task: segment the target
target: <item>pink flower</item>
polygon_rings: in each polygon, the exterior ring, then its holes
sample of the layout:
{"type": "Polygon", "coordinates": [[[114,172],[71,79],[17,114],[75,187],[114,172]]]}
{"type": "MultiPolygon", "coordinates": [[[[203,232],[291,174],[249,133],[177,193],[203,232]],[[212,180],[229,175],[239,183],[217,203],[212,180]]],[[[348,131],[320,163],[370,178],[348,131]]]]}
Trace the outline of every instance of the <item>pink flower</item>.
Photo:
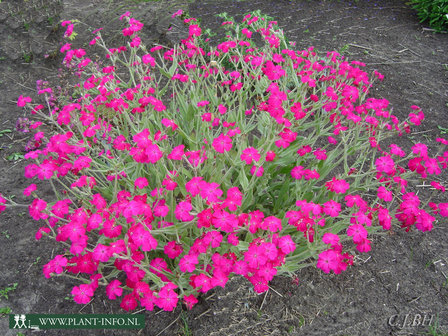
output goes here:
{"type": "Polygon", "coordinates": [[[340,180],[333,177],[331,181],[326,182],[325,185],[328,190],[332,192],[339,193],[345,193],[350,187],[349,183],[348,183],[344,180],[340,180]]]}
{"type": "Polygon", "coordinates": [[[210,104],[210,102],[206,100],[202,101],[201,101],[197,103],[197,106],[200,107],[205,106],[209,104],[210,104]]]}
{"type": "Polygon", "coordinates": [[[239,260],[234,263],[233,268],[232,272],[233,272],[236,274],[243,275],[243,276],[247,275],[248,271],[248,265],[246,261],[244,260],[239,260]]]}
{"type": "Polygon", "coordinates": [[[252,34],[252,32],[246,28],[243,28],[241,32],[249,39],[251,38],[252,34]]]}
{"type": "Polygon", "coordinates": [[[90,157],[86,156],[79,156],[73,163],[73,168],[79,171],[85,168],[86,168],[90,167],[90,163],[92,160],[90,157]]]}
{"type": "Polygon", "coordinates": [[[202,180],[202,177],[198,176],[200,177],[194,177],[188,182],[185,185],[186,190],[194,197],[194,196],[198,195],[206,184],[206,182],[202,180]]]}
{"type": "Polygon", "coordinates": [[[277,244],[278,246],[284,254],[288,254],[291,253],[296,249],[296,245],[292,239],[289,235],[284,236],[280,237],[277,244]]]}
{"type": "Polygon", "coordinates": [[[336,251],[329,249],[331,250],[325,250],[320,253],[318,258],[317,267],[321,269],[324,273],[328,273],[332,270],[337,270],[339,266],[339,255],[336,251]]]}
{"type": "Polygon", "coordinates": [[[252,166],[250,171],[252,175],[257,175],[255,176],[259,177],[263,176],[264,172],[264,170],[263,166],[258,167],[254,165],[252,166]]]}
{"type": "Polygon", "coordinates": [[[24,107],[26,104],[27,103],[31,103],[32,100],[31,97],[23,97],[21,94],[18,99],[17,105],[20,107],[24,107]]]}
{"type": "Polygon", "coordinates": [[[390,146],[391,150],[390,149],[391,154],[392,154],[396,155],[400,157],[404,157],[406,154],[399,146],[395,144],[391,144],[390,146]]]}
{"type": "Polygon", "coordinates": [[[227,111],[227,109],[224,105],[220,104],[219,106],[218,104],[218,110],[220,114],[224,115],[227,111]]]}
{"type": "Polygon", "coordinates": [[[328,142],[331,144],[337,144],[338,142],[334,137],[330,136],[328,138],[328,142]]]}
{"type": "Polygon", "coordinates": [[[95,248],[92,254],[93,259],[97,261],[103,262],[107,262],[110,258],[112,254],[111,255],[110,250],[108,246],[102,244],[98,244],[95,248]]]}
{"type": "Polygon", "coordinates": [[[133,311],[131,310],[137,309],[136,308],[138,304],[135,295],[131,294],[128,294],[123,297],[123,298],[120,305],[121,308],[126,311],[133,311]]]}
{"type": "Polygon", "coordinates": [[[388,190],[383,186],[380,186],[377,191],[377,194],[378,198],[379,198],[387,202],[388,202],[392,201],[393,197],[392,192],[388,190]]]}
{"type": "Polygon", "coordinates": [[[192,204],[188,201],[182,201],[176,206],[175,213],[175,217],[180,221],[185,222],[192,221],[195,217],[189,213],[192,209],[192,204]]]}
{"type": "Polygon", "coordinates": [[[248,166],[249,165],[254,161],[258,162],[260,159],[260,155],[258,151],[258,150],[253,147],[249,147],[244,149],[240,157],[241,157],[241,160],[245,162],[248,166]]]}
{"type": "Polygon", "coordinates": [[[267,151],[269,152],[266,152],[266,161],[272,161],[274,160],[276,156],[275,152],[271,151],[267,151]]]}
{"type": "Polygon", "coordinates": [[[200,288],[198,291],[202,293],[204,293],[212,289],[211,280],[212,279],[203,273],[200,273],[200,274],[194,277],[193,279],[194,287],[196,288],[200,288]]]}
{"type": "Polygon", "coordinates": [[[359,252],[364,253],[369,252],[371,249],[371,243],[369,239],[366,238],[361,241],[362,242],[357,243],[357,245],[356,247],[359,252]]]}
{"type": "Polygon", "coordinates": [[[217,248],[220,246],[223,239],[223,238],[222,234],[218,231],[208,231],[205,235],[203,240],[205,244],[209,245],[212,248],[217,248]]]}
{"type": "Polygon", "coordinates": [[[233,246],[237,246],[239,245],[239,241],[238,237],[234,234],[232,234],[234,233],[230,234],[227,238],[229,244],[233,246]]]}
{"type": "Polygon", "coordinates": [[[147,185],[148,187],[148,180],[144,177],[138,177],[135,181],[134,183],[135,187],[139,188],[140,189],[144,189],[147,185]]]}
{"type": "Polygon", "coordinates": [[[141,247],[142,251],[149,251],[154,250],[157,248],[158,242],[151,234],[150,232],[145,229],[143,225],[139,224],[137,225],[132,233],[132,240],[134,244],[138,247],[141,247]]]}
{"type": "Polygon", "coordinates": [[[230,137],[226,136],[223,134],[222,134],[218,136],[218,137],[214,139],[212,145],[215,150],[220,153],[224,153],[224,151],[230,151],[232,147],[232,141],[230,137]]]}
{"type": "Polygon", "coordinates": [[[182,246],[175,241],[169,241],[164,247],[164,252],[170,259],[174,259],[180,255],[183,251],[183,250],[182,246]]]}
{"type": "Polygon", "coordinates": [[[433,227],[433,222],[435,221],[435,217],[431,216],[427,212],[423,210],[419,210],[419,211],[416,217],[415,226],[417,229],[423,232],[427,231],[431,231],[433,227]]]}
{"type": "Polygon", "coordinates": [[[426,162],[423,164],[426,169],[426,172],[429,174],[433,174],[437,175],[441,174],[441,170],[438,164],[437,159],[433,158],[428,158],[424,161],[426,162]]]}
{"type": "Polygon", "coordinates": [[[29,207],[29,213],[32,218],[36,220],[49,218],[48,217],[48,215],[43,212],[46,208],[47,207],[47,203],[43,200],[39,199],[34,199],[32,203],[29,207]]]}
{"type": "Polygon", "coordinates": [[[331,233],[325,233],[322,238],[322,241],[326,244],[328,244],[332,246],[332,247],[338,244],[340,240],[340,238],[338,235],[331,233]]]}
{"type": "Polygon", "coordinates": [[[244,254],[244,260],[248,263],[249,267],[256,268],[260,267],[260,266],[265,264],[267,262],[267,258],[265,254],[263,253],[263,249],[261,246],[255,245],[250,245],[248,250],[244,254]]]}
{"type": "Polygon", "coordinates": [[[94,292],[91,286],[86,284],[81,284],[78,288],[78,286],[73,287],[71,294],[73,295],[73,298],[76,303],[81,304],[86,304],[90,302],[92,296],[93,296],[94,292]]]}
{"type": "Polygon", "coordinates": [[[233,232],[238,226],[238,219],[235,214],[232,214],[222,210],[214,212],[212,219],[212,222],[214,226],[222,231],[227,232],[233,232]]]}
{"type": "Polygon", "coordinates": [[[158,297],[155,301],[156,305],[160,308],[166,311],[173,311],[174,309],[177,305],[178,301],[178,297],[177,293],[172,290],[171,286],[167,285],[166,285],[158,292],[158,297]]]}
{"type": "Polygon", "coordinates": [[[315,159],[322,160],[326,160],[327,157],[325,149],[316,149],[313,153],[313,155],[317,158],[315,159]]]}
{"type": "Polygon", "coordinates": [[[163,155],[163,153],[156,144],[152,144],[147,147],[145,152],[148,158],[149,162],[154,163],[155,163],[161,159],[163,155]]]}
{"type": "Polygon", "coordinates": [[[184,302],[187,307],[188,310],[191,310],[194,306],[197,302],[198,304],[198,300],[192,293],[191,295],[185,296],[183,298],[184,302]]]}
{"type": "Polygon", "coordinates": [[[173,18],[177,16],[179,16],[183,14],[183,10],[181,9],[179,10],[174,13],[173,13],[171,17],[173,18]]]}
{"type": "Polygon", "coordinates": [[[341,204],[333,200],[330,200],[323,204],[323,209],[324,213],[332,217],[336,217],[338,216],[340,211],[341,211],[341,204]]]}
{"type": "Polygon", "coordinates": [[[228,207],[230,211],[236,211],[238,208],[242,203],[242,195],[238,188],[239,187],[233,187],[227,190],[227,198],[223,203],[223,207],[228,207]]]}
{"type": "Polygon", "coordinates": [[[147,55],[142,56],[142,62],[145,64],[150,64],[151,67],[155,67],[156,63],[155,64],[155,59],[149,54],[145,54],[147,55]]]}
{"type": "Polygon", "coordinates": [[[348,236],[352,236],[353,240],[353,242],[357,244],[363,241],[363,239],[367,238],[368,233],[364,226],[360,224],[352,224],[354,225],[350,225],[347,230],[347,234],[348,236]]]}
{"type": "Polygon", "coordinates": [[[418,154],[423,158],[427,158],[428,156],[428,149],[426,145],[422,143],[417,143],[412,147],[412,151],[414,154],[418,154]]]}
{"type": "Polygon", "coordinates": [[[52,261],[53,268],[53,272],[57,274],[60,274],[64,271],[64,267],[67,266],[68,261],[65,257],[61,255],[57,255],[52,261]]]}
{"type": "Polygon", "coordinates": [[[382,206],[378,211],[378,218],[379,224],[384,228],[382,229],[389,230],[391,227],[392,218],[389,213],[389,212],[386,208],[382,208],[382,206]]]}
{"type": "Polygon", "coordinates": [[[376,159],[375,164],[376,168],[378,172],[383,172],[388,175],[394,175],[395,173],[395,164],[393,159],[389,156],[383,156],[376,159]]]}
{"type": "Polygon", "coordinates": [[[164,117],[161,121],[161,122],[164,126],[168,128],[171,127],[173,131],[177,129],[178,127],[178,125],[172,120],[165,118],[164,117]]]}
{"type": "Polygon", "coordinates": [[[120,286],[121,284],[119,280],[114,279],[107,285],[106,289],[106,293],[109,299],[111,300],[115,300],[117,297],[122,295],[123,290],[120,286]]]}
{"type": "Polygon", "coordinates": [[[278,65],[277,66],[271,61],[267,61],[262,69],[264,74],[268,77],[269,80],[277,80],[281,78],[282,76],[286,76],[286,73],[282,66],[278,65]]]}
{"type": "Polygon", "coordinates": [[[266,217],[263,222],[262,227],[264,227],[264,226],[271,232],[281,231],[282,227],[281,223],[281,219],[278,218],[274,216],[268,216],[270,217],[266,217]]]}
{"type": "Polygon", "coordinates": [[[180,259],[179,264],[179,268],[181,272],[193,272],[196,268],[197,263],[198,265],[198,256],[195,254],[186,254],[180,259]]]}
{"type": "Polygon", "coordinates": [[[448,203],[439,203],[438,205],[439,213],[442,217],[448,217],[448,203]]]}
{"type": "Polygon", "coordinates": [[[26,196],[31,196],[32,192],[34,192],[37,188],[35,184],[32,184],[28,186],[28,187],[24,189],[23,194],[26,196]]]}
{"type": "Polygon", "coordinates": [[[184,151],[185,145],[180,145],[175,147],[174,147],[172,151],[167,157],[168,159],[173,160],[182,160],[182,156],[185,155],[184,151]]]}
{"type": "Polygon", "coordinates": [[[200,36],[201,34],[201,28],[197,25],[190,25],[189,28],[189,36],[200,36]]]}

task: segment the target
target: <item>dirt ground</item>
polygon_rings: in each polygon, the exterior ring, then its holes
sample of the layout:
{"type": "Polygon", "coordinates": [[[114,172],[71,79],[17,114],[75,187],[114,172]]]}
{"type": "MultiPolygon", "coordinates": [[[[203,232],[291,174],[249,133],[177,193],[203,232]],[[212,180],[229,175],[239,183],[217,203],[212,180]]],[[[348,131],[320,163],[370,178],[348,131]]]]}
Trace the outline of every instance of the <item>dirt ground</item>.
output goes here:
{"type": "MultiPolygon", "coordinates": [[[[377,70],[386,76],[377,86],[374,97],[389,99],[394,113],[401,119],[405,118],[414,104],[420,106],[426,114],[426,122],[407,139],[396,139],[397,144],[407,147],[414,142],[431,142],[448,132],[448,34],[436,34],[419,23],[414,11],[407,6],[405,0],[349,0],[191,1],[110,1],[2,0],[0,4],[0,158],[0,193],[15,196],[15,201],[25,203],[21,191],[30,183],[23,176],[26,134],[15,131],[16,120],[24,115],[16,104],[19,95],[35,95],[36,81],[41,78],[57,85],[60,61],[55,52],[59,47],[61,32],[56,28],[61,19],[78,19],[83,23],[78,30],[80,42],[89,35],[88,28],[105,27],[112,42],[118,30],[117,17],[129,8],[145,25],[145,43],[157,42],[174,43],[183,33],[179,26],[168,32],[169,14],[180,8],[201,19],[204,26],[216,30],[222,20],[214,16],[225,11],[240,20],[244,13],[258,9],[278,20],[289,40],[297,42],[297,49],[303,49],[313,45],[319,51],[339,50],[348,58],[365,62],[369,71],[377,70]]],[[[225,288],[212,291],[191,311],[183,311],[180,306],[173,312],[148,312],[144,331],[92,330],[40,331],[38,335],[325,335],[424,335],[430,332],[429,323],[442,335],[448,334],[448,234],[446,221],[439,221],[435,229],[428,233],[395,231],[391,234],[376,238],[371,253],[356,258],[355,265],[339,276],[326,275],[316,269],[304,269],[298,273],[299,284],[285,278],[275,278],[268,293],[256,296],[245,279],[233,278],[225,288]]],[[[55,242],[47,240],[35,241],[34,236],[38,226],[28,215],[26,207],[7,210],[0,217],[0,291],[17,286],[8,292],[8,298],[0,295],[0,309],[10,308],[12,313],[116,313],[123,312],[116,303],[98,295],[86,306],[76,304],[69,298],[71,288],[76,282],[63,278],[45,279],[41,268],[60,248],[55,242]]],[[[0,335],[17,335],[17,331],[9,330],[7,317],[0,317],[0,335]]]]}

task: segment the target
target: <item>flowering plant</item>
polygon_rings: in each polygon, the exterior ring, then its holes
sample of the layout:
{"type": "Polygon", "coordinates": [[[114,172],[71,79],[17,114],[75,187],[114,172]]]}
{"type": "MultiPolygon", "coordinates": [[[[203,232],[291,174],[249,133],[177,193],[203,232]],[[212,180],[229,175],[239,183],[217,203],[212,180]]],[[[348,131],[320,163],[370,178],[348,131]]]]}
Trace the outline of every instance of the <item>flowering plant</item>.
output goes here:
{"type": "MultiPolygon", "coordinates": [[[[105,285],[107,295],[112,301],[121,296],[121,308],[131,311],[139,305],[151,311],[155,306],[171,312],[181,299],[189,309],[197,302],[197,296],[217,286],[224,287],[230,276],[241,275],[252,283],[256,292],[264,292],[275,275],[292,274],[300,268],[315,264],[324,272],[340,273],[353,263],[353,249],[367,253],[371,247],[370,235],[389,229],[396,223],[406,229],[431,230],[437,214],[448,216],[448,203],[423,202],[411,189],[412,177],[429,181],[435,190],[445,191],[443,185],[434,179],[447,167],[448,151],[442,152],[448,141],[440,138],[441,153],[431,156],[425,144],[417,143],[408,154],[395,143],[383,149],[385,139],[410,132],[411,125],[419,125],[425,116],[419,107],[413,106],[408,121],[401,122],[388,110],[388,100],[366,97],[373,83],[360,62],[348,62],[335,51],[320,56],[311,48],[300,51],[292,50],[276,23],[255,13],[246,15],[239,25],[227,19],[228,38],[214,49],[208,45],[196,20],[188,17],[189,37],[171,49],[156,45],[148,50],[137,35],[144,25],[126,13],[120,18],[128,22],[122,34],[129,38],[128,45],[107,49],[98,30],[90,44],[99,46],[105,53],[107,65],[92,61],[83,49],[73,49],[69,43],[62,46],[64,64],[80,76],[73,97],[54,97],[50,87],[39,90],[46,98],[47,106],[33,104],[30,97],[19,97],[18,106],[29,106],[33,115],[43,121],[28,122],[34,132],[32,149],[25,158],[35,161],[25,167],[25,177],[50,182],[57,199],[52,201],[41,198],[35,184],[28,185],[23,194],[34,198],[29,208],[30,217],[45,224],[36,232],[36,240],[47,234],[65,246],[65,250],[45,265],[43,271],[46,278],[59,275],[74,276],[84,283],[73,288],[72,294],[76,303],[88,303],[100,285],[105,285]],[[39,129],[43,123],[54,126],[55,131],[46,135],[39,129]],[[263,45],[259,46],[251,38],[255,32],[263,37],[263,45]]],[[[73,23],[65,21],[67,38],[73,33],[73,23]]],[[[1,198],[2,210],[15,203],[1,198]]],[[[375,77],[381,80],[383,76],[375,71],[375,77]]]]}

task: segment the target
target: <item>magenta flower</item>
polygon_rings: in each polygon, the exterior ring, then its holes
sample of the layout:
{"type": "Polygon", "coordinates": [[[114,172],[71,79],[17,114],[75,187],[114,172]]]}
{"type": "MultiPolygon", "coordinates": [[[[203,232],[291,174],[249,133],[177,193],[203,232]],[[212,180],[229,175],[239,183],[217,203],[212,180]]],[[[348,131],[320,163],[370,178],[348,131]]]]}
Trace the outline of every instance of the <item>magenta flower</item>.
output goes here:
{"type": "Polygon", "coordinates": [[[244,254],[244,259],[250,267],[255,268],[257,268],[266,263],[268,259],[264,252],[263,248],[260,246],[254,245],[250,245],[248,250],[244,254]]]}
{"type": "Polygon", "coordinates": [[[254,161],[258,162],[260,159],[260,155],[258,151],[258,150],[253,147],[249,147],[244,149],[240,157],[242,161],[243,161],[248,165],[249,165],[254,161]]]}
{"type": "Polygon", "coordinates": [[[393,195],[391,191],[387,190],[384,186],[380,186],[377,191],[377,194],[378,198],[379,198],[387,202],[388,202],[392,201],[393,197],[393,195]]]}
{"type": "Polygon", "coordinates": [[[232,214],[222,210],[223,211],[217,211],[213,214],[212,221],[213,225],[217,228],[225,232],[233,232],[238,226],[238,219],[235,214],[232,214]]]}
{"type": "Polygon", "coordinates": [[[82,285],[73,287],[71,294],[73,295],[73,298],[76,303],[81,304],[86,304],[90,302],[91,298],[94,294],[94,292],[91,286],[86,284],[80,284],[82,285]]]}
{"type": "Polygon", "coordinates": [[[158,307],[166,311],[173,311],[174,309],[177,305],[178,301],[178,297],[177,293],[166,285],[159,291],[158,296],[158,298],[156,298],[155,302],[158,307]]]}
{"type": "Polygon", "coordinates": [[[122,295],[123,290],[120,286],[121,284],[119,280],[114,279],[107,285],[106,289],[106,293],[109,299],[114,300],[118,297],[122,295]]]}
{"type": "Polygon", "coordinates": [[[206,100],[202,101],[201,101],[197,103],[197,106],[200,107],[205,106],[209,104],[210,104],[210,102],[206,100]]]}
{"type": "Polygon", "coordinates": [[[123,297],[123,298],[120,305],[121,308],[126,311],[131,311],[135,309],[136,309],[137,305],[138,305],[136,297],[132,294],[128,294],[123,297]]]}
{"type": "Polygon", "coordinates": [[[251,174],[256,176],[259,177],[263,176],[264,172],[264,170],[263,166],[258,167],[255,165],[254,164],[251,168],[250,172],[251,174]]]}
{"type": "Polygon", "coordinates": [[[26,188],[24,189],[23,194],[26,196],[31,196],[31,195],[37,188],[36,184],[32,184],[30,185],[26,188]]]}
{"type": "Polygon", "coordinates": [[[191,295],[185,296],[183,298],[185,304],[188,310],[191,310],[194,306],[197,302],[198,304],[198,300],[192,293],[191,295]]]}
{"type": "Polygon", "coordinates": [[[222,134],[213,140],[212,145],[215,150],[219,153],[224,153],[224,151],[230,151],[232,147],[232,141],[230,137],[226,136],[223,134],[222,134]]]}
{"type": "Polygon", "coordinates": [[[289,235],[287,235],[279,238],[278,242],[278,246],[284,254],[288,254],[293,252],[296,248],[296,245],[292,239],[289,235]]]}
{"type": "Polygon", "coordinates": [[[339,254],[335,251],[331,249],[323,251],[319,254],[318,261],[316,266],[321,269],[324,273],[328,273],[332,270],[334,271],[338,269],[339,265],[339,258],[340,260],[339,254]]]}
{"type": "Polygon", "coordinates": [[[182,246],[175,241],[169,241],[164,247],[164,252],[170,259],[174,259],[180,255],[183,251],[183,250],[182,246]]]}
{"type": "Polygon", "coordinates": [[[163,155],[163,153],[156,144],[150,144],[146,149],[145,154],[147,155],[149,162],[154,163],[155,163],[161,159],[163,155]]]}
{"type": "Polygon", "coordinates": [[[177,219],[183,222],[187,222],[193,220],[195,217],[189,213],[192,209],[192,204],[188,201],[182,201],[176,206],[175,213],[176,219],[177,219]]]}
{"type": "Polygon", "coordinates": [[[363,241],[357,244],[356,247],[359,252],[364,253],[369,252],[371,249],[371,241],[368,239],[363,239],[363,241]]]}
{"type": "Polygon", "coordinates": [[[267,151],[269,152],[266,152],[266,161],[272,161],[274,160],[276,156],[275,152],[271,151],[267,151]]]}
{"type": "Polygon", "coordinates": [[[282,76],[286,76],[286,73],[282,66],[278,65],[277,66],[271,61],[267,61],[262,69],[264,74],[268,77],[269,80],[277,80],[281,78],[282,76]]]}
{"type": "Polygon", "coordinates": [[[382,229],[389,230],[391,227],[392,217],[390,216],[389,211],[385,208],[380,207],[378,211],[378,218],[379,224],[384,228],[382,229]]]}
{"type": "Polygon", "coordinates": [[[22,107],[24,107],[27,103],[31,103],[32,100],[31,97],[24,97],[21,95],[20,95],[17,102],[17,106],[22,107]]]}
{"type": "Polygon", "coordinates": [[[361,242],[366,238],[367,238],[368,233],[364,226],[360,224],[352,224],[354,225],[350,225],[347,230],[347,235],[352,237],[353,241],[353,242],[357,244],[361,242]]]}
{"type": "Polygon", "coordinates": [[[144,177],[139,177],[135,180],[134,184],[136,188],[143,189],[147,186],[148,186],[148,180],[144,177]]]}
{"type": "Polygon", "coordinates": [[[332,217],[338,217],[341,210],[341,204],[333,200],[330,200],[323,204],[323,212],[329,216],[332,217]]]}
{"type": "Polygon", "coordinates": [[[338,244],[340,240],[340,237],[337,235],[332,233],[328,233],[328,232],[323,235],[322,240],[325,244],[328,244],[332,246],[332,247],[338,244]]]}
{"type": "Polygon", "coordinates": [[[108,246],[102,244],[98,244],[95,248],[92,255],[94,260],[103,262],[107,262],[110,259],[111,255],[110,250],[108,246]]]}
{"type": "Polygon", "coordinates": [[[274,216],[269,216],[264,219],[262,226],[263,227],[265,226],[267,230],[274,233],[275,232],[280,231],[282,230],[281,219],[278,218],[274,216]]]}
{"type": "Polygon", "coordinates": [[[344,180],[340,180],[333,177],[331,181],[326,182],[325,185],[327,189],[328,190],[332,192],[339,193],[345,193],[350,187],[349,183],[344,180]]]}
{"type": "Polygon", "coordinates": [[[36,220],[48,218],[47,214],[43,212],[46,208],[47,207],[47,203],[43,200],[39,199],[34,199],[32,203],[29,207],[29,213],[32,218],[36,220]]]}
{"type": "Polygon", "coordinates": [[[182,257],[179,262],[179,268],[181,272],[193,272],[196,268],[197,263],[198,265],[198,256],[194,254],[187,254],[182,257]]]}
{"type": "Polygon", "coordinates": [[[174,147],[172,151],[167,157],[168,159],[173,160],[182,160],[182,156],[186,153],[184,153],[185,146],[184,145],[181,145],[174,147]]]}

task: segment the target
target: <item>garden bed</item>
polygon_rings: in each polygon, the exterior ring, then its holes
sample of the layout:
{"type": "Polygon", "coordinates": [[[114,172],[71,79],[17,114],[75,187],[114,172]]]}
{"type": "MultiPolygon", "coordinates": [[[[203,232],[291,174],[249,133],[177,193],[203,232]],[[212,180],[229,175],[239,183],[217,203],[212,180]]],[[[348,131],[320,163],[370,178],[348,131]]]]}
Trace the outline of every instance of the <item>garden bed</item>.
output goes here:
{"type": "MultiPolygon", "coordinates": [[[[223,289],[216,289],[209,293],[190,311],[183,311],[179,305],[174,312],[147,312],[146,329],[139,334],[156,335],[190,334],[197,335],[281,335],[285,334],[322,335],[415,335],[429,331],[427,319],[437,322],[440,331],[448,332],[447,289],[448,262],[446,222],[439,221],[433,231],[425,233],[395,229],[391,233],[373,240],[372,251],[356,258],[353,266],[340,275],[327,275],[313,268],[304,269],[297,273],[298,283],[286,278],[275,278],[268,292],[257,296],[245,279],[235,278],[223,289]]],[[[298,50],[313,45],[319,51],[338,50],[350,59],[364,62],[368,70],[377,70],[386,76],[384,81],[376,85],[375,97],[388,99],[400,119],[406,118],[411,105],[419,105],[427,115],[424,123],[411,134],[410,141],[399,138],[395,142],[407,149],[415,142],[431,142],[448,128],[448,72],[446,56],[448,41],[446,34],[435,34],[422,28],[413,11],[402,1],[298,1],[198,1],[192,4],[178,3],[194,17],[201,18],[203,26],[215,29],[223,21],[214,16],[225,11],[240,20],[244,13],[257,9],[276,19],[290,41],[296,41],[298,50]]],[[[112,3],[86,2],[59,4],[49,1],[38,18],[32,6],[43,6],[40,1],[25,2],[13,20],[6,1],[1,3],[2,36],[8,36],[2,41],[1,72],[2,105],[0,103],[1,193],[7,195],[16,195],[16,201],[25,202],[22,192],[29,182],[22,176],[25,163],[22,159],[27,136],[14,130],[17,118],[24,114],[16,105],[18,95],[34,95],[36,79],[44,79],[57,84],[58,55],[52,55],[59,47],[60,32],[52,30],[60,19],[77,19],[94,28],[104,25],[113,29],[118,17],[126,8],[111,14],[112,3]]],[[[86,306],[74,304],[69,293],[76,282],[62,278],[44,279],[41,267],[60,252],[57,245],[49,240],[35,241],[36,222],[30,219],[26,208],[15,208],[4,213],[0,219],[0,242],[3,252],[0,290],[12,289],[0,300],[0,308],[11,308],[11,313],[111,313],[120,311],[119,304],[98,295],[86,306]]],[[[149,40],[165,43],[174,42],[183,31],[168,32],[169,14],[162,3],[141,2],[137,11],[146,27],[144,32],[149,40]]],[[[6,335],[16,335],[7,326],[7,318],[0,318],[0,328],[6,335]]],[[[135,335],[134,331],[107,331],[107,335],[135,335]]],[[[69,335],[85,335],[84,331],[72,331],[63,333],[69,335]]],[[[60,333],[47,331],[46,336],[60,333]]]]}

